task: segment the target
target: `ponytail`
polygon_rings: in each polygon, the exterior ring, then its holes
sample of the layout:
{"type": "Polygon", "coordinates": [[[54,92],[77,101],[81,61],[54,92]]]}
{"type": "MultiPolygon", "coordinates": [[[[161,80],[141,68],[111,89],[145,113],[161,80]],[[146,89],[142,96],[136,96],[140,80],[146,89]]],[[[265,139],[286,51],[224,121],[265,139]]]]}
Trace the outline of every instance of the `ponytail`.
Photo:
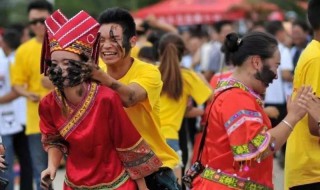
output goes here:
{"type": "Polygon", "coordinates": [[[180,69],[180,61],[179,57],[178,50],[174,44],[172,43],[168,43],[164,48],[164,50],[159,52],[161,53],[160,58],[160,64],[159,68],[161,75],[163,83],[163,86],[161,94],[167,94],[169,97],[175,99],[173,100],[177,100],[182,96],[183,90],[183,84],[182,75],[180,69]]]}

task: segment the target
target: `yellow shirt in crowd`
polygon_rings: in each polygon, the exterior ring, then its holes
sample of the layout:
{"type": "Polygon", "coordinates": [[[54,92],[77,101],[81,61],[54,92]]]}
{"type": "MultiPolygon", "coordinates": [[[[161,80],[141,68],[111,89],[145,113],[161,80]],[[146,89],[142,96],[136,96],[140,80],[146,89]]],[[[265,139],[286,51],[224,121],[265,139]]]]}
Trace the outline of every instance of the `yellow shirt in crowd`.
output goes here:
{"type": "Polygon", "coordinates": [[[160,100],[160,112],[161,130],[164,135],[166,139],[173,139],[178,140],[178,133],[180,129],[181,125],[187,106],[188,102],[188,98],[191,97],[195,100],[198,105],[203,103],[209,98],[212,93],[211,89],[196,73],[191,70],[185,69],[181,69],[183,81],[183,93],[181,97],[178,101],[168,97],[166,94],[162,94],[160,100]]]}
{"type": "MultiPolygon", "coordinates": [[[[46,89],[41,85],[41,80],[42,76],[40,73],[40,61],[41,55],[42,43],[37,41],[35,38],[33,38],[23,44],[17,49],[15,57],[15,61],[12,67],[12,85],[21,85],[26,86],[28,92],[32,92],[39,95],[42,98],[50,91],[46,89]]],[[[39,122],[38,108],[39,102],[33,102],[27,99],[27,107],[26,130],[27,135],[40,133],[39,122]]]]}
{"type": "MultiPolygon", "coordinates": [[[[286,151],[285,164],[285,178],[286,190],[290,187],[320,182],[320,152],[319,137],[312,136],[309,131],[308,124],[308,116],[306,116],[299,122],[298,122],[289,138],[288,138],[286,151]]],[[[297,65],[294,76],[294,80],[293,84],[294,90],[294,94],[302,85],[311,85],[313,89],[316,93],[319,98],[320,94],[320,42],[313,40],[306,48],[302,53],[297,65]]]]}
{"type": "Polygon", "coordinates": [[[146,100],[128,108],[124,108],[131,121],[134,125],[140,134],[163,163],[164,167],[174,168],[178,165],[179,161],[178,155],[168,146],[163,135],[160,130],[160,121],[159,117],[160,105],[160,93],[162,88],[162,84],[161,77],[160,73],[156,66],[143,62],[135,58],[133,64],[124,77],[118,80],[127,85],[131,83],[137,83],[146,90],[148,96],[146,100]]]}

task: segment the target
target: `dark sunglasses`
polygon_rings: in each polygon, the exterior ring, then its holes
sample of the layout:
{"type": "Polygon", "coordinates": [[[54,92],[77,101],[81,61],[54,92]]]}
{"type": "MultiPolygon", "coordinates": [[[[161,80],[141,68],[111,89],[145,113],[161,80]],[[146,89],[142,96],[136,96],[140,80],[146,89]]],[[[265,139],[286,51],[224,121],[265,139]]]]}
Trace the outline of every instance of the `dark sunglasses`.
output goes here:
{"type": "Polygon", "coordinates": [[[30,21],[29,20],[29,25],[36,25],[37,23],[44,24],[44,23],[46,19],[44,18],[40,18],[38,19],[34,19],[30,21]]]}

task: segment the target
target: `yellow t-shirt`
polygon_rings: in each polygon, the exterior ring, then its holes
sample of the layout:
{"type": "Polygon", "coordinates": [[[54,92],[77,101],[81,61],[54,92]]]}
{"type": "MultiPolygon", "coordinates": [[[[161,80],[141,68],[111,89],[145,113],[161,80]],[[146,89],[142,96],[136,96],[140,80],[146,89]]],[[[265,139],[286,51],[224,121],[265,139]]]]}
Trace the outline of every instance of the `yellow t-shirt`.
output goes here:
{"type": "Polygon", "coordinates": [[[196,102],[198,104],[202,104],[209,98],[212,93],[211,88],[194,72],[190,70],[186,69],[181,69],[183,81],[183,93],[181,97],[178,101],[168,97],[166,94],[162,94],[160,100],[160,112],[161,130],[164,135],[166,139],[173,139],[178,140],[178,133],[180,129],[181,125],[186,109],[188,101],[188,97],[192,97],[196,102]]]}
{"type": "MultiPolygon", "coordinates": [[[[288,139],[287,144],[285,162],[285,178],[286,190],[290,187],[313,183],[320,182],[320,154],[319,137],[312,136],[309,131],[308,124],[308,115],[301,120],[301,121],[297,123],[294,130],[288,139]]],[[[320,42],[314,40],[310,42],[310,43],[302,53],[295,70],[294,79],[293,86],[294,84],[294,94],[302,85],[311,85],[314,91],[319,97],[320,93],[320,42]]]]}
{"type": "Polygon", "coordinates": [[[163,163],[163,167],[164,166],[171,168],[176,167],[179,163],[179,159],[177,154],[167,144],[163,135],[160,130],[160,121],[159,117],[160,105],[160,93],[162,88],[162,84],[161,77],[160,73],[156,66],[143,62],[135,58],[133,64],[124,77],[118,80],[127,85],[131,83],[137,83],[146,90],[148,97],[145,101],[139,103],[131,107],[124,109],[132,122],[140,134],[163,163]]]}
{"type": "Polygon", "coordinates": [[[138,58],[139,50],[140,52],[140,47],[136,46],[132,47],[132,48],[130,53],[131,57],[136,58],[138,58]]]}
{"type": "MultiPolygon", "coordinates": [[[[43,97],[50,91],[46,89],[41,85],[41,80],[42,76],[40,73],[40,63],[42,43],[38,42],[35,38],[33,38],[23,44],[18,48],[16,52],[15,61],[11,68],[12,70],[12,85],[26,85],[28,91],[35,93],[43,97]]],[[[39,102],[33,102],[27,99],[27,106],[26,129],[26,135],[32,134],[36,134],[40,133],[39,122],[38,108],[39,102]]]]}

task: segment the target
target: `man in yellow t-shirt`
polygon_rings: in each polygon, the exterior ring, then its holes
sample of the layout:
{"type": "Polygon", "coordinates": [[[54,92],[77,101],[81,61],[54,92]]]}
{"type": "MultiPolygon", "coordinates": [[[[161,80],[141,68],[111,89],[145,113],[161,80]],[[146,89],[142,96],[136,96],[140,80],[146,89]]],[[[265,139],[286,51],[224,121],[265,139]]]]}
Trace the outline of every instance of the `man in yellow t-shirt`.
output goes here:
{"type": "MultiPolygon", "coordinates": [[[[320,154],[319,137],[312,136],[309,131],[308,122],[308,115],[297,123],[294,130],[288,139],[287,142],[285,165],[285,190],[316,190],[320,189],[320,154]]],[[[320,11],[320,0],[310,0],[308,8],[308,18],[314,32],[314,38],[305,49],[302,53],[299,60],[295,71],[293,84],[294,90],[294,94],[302,85],[311,85],[318,98],[320,95],[320,11]]]]}
{"type": "Polygon", "coordinates": [[[53,7],[49,2],[40,0],[31,2],[28,7],[28,16],[30,29],[35,33],[35,37],[24,43],[17,49],[14,63],[12,66],[12,84],[14,89],[19,95],[27,98],[26,134],[28,135],[28,139],[33,169],[33,173],[36,183],[37,190],[40,190],[40,174],[47,166],[47,155],[42,147],[40,130],[39,125],[38,105],[41,98],[48,93],[48,90],[42,86],[42,82],[46,81],[40,74],[40,62],[42,43],[45,32],[44,20],[51,14],[53,7]]]}
{"type": "Polygon", "coordinates": [[[178,156],[166,143],[164,138],[160,130],[160,121],[159,117],[160,105],[160,94],[162,87],[162,83],[160,73],[157,67],[133,58],[130,55],[131,48],[134,47],[136,41],[135,24],[132,17],[128,11],[118,8],[111,8],[102,13],[99,18],[101,38],[100,41],[100,55],[101,59],[106,65],[107,72],[103,72],[102,69],[93,71],[93,78],[116,91],[120,96],[126,112],[132,122],[141,135],[160,159],[163,163],[162,168],[158,171],[145,178],[148,189],[161,189],[176,190],[180,189],[177,183],[176,178],[171,170],[178,165],[178,156]]]}

